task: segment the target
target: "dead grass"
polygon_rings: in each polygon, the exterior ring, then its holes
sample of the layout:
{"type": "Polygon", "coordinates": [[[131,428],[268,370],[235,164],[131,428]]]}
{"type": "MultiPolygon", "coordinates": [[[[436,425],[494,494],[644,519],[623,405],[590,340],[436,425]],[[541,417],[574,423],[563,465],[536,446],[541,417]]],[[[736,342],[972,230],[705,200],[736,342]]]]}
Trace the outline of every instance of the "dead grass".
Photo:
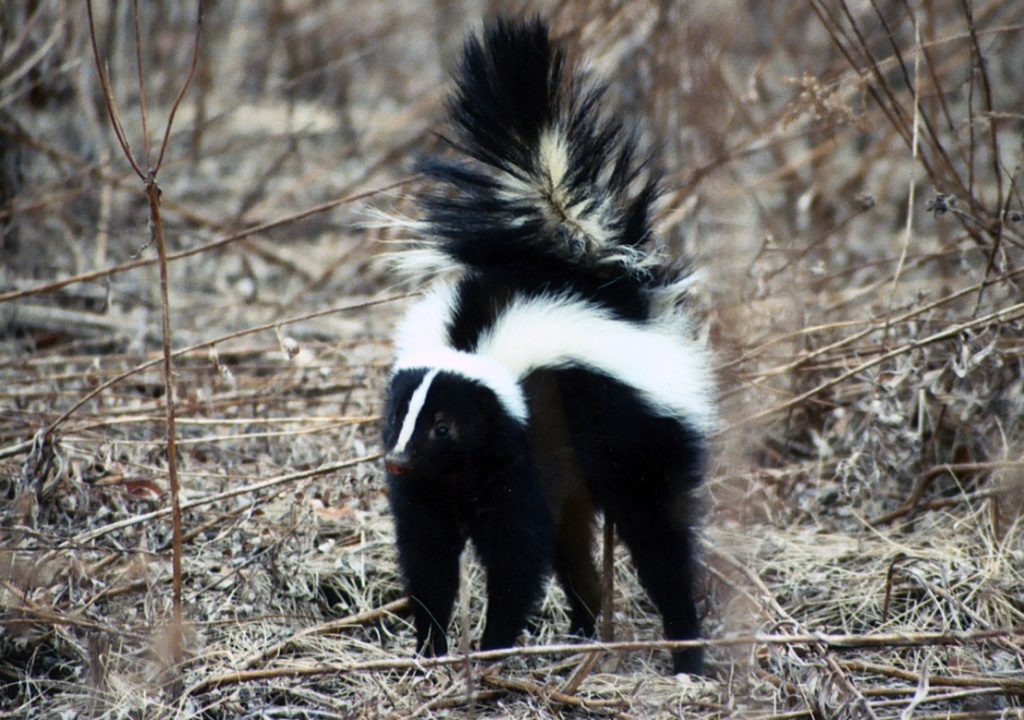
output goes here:
{"type": "MultiPolygon", "coordinates": [[[[109,132],[81,5],[50,0],[0,10],[0,717],[492,717],[993,718],[1024,716],[1024,325],[1020,170],[1024,157],[1024,8],[1005,2],[656,3],[652,2],[218,3],[207,6],[198,71],[176,121],[159,179],[167,240],[183,550],[184,664],[174,668],[171,548],[156,248],[148,246],[146,196],[109,132]],[[595,646],[571,642],[559,590],[551,589],[535,626],[515,652],[426,663],[413,657],[377,453],[377,415],[390,352],[388,337],[406,293],[372,262],[395,234],[366,224],[366,204],[406,210],[411,160],[434,145],[447,66],[484,5],[543,11],[647,124],[668,174],[660,228],[670,250],[690,253],[704,280],[693,296],[717,349],[726,417],[708,490],[705,614],[712,678],[670,678],[658,622],[621,551],[616,555],[616,640],[592,663],[595,646]]],[[[143,54],[152,140],[189,68],[193,5],[142,3],[143,54]]],[[[98,36],[129,141],[141,148],[131,3],[97,3],[98,36]]],[[[454,633],[479,637],[482,592],[470,592],[454,633]]],[[[471,561],[465,570],[475,588],[481,572],[471,561]]]]}

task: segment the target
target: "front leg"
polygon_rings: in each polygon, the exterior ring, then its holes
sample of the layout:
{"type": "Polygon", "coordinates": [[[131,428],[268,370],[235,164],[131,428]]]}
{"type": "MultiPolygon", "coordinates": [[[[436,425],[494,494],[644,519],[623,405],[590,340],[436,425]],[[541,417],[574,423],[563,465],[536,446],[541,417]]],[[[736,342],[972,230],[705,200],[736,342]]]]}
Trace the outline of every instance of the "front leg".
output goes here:
{"type": "Polygon", "coordinates": [[[480,514],[470,533],[487,573],[488,606],[486,624],[480,647],[485,650],[513,646],[525,626],[528,613],[540,600],[553,553],[554,529],[551,514],[539,485],[531,472],[517,475],[509,470],[509,483],[497,483],[496,492],[488,499],[488,511],[480,514]]]}
{"type": "Polygon", "coordinates": [[[447,629],[459,583],[459,558],[466,540],[460,531],[450,504],[439,502],[437,493],[400,477],[389,477],[390,499],[397,537],[398,558],[413,609],[417,640],[417,651],[423,655],[438,656],[448,654],[447,629]]]}

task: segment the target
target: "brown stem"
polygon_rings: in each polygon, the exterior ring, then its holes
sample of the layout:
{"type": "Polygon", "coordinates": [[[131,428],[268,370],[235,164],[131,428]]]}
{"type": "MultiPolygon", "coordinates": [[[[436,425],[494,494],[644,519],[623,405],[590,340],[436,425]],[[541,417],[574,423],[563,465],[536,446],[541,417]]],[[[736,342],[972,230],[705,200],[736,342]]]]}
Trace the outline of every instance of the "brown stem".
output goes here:
{"type": "Polygon", "coordinates": [[[141,130],[143,138],[143,158],[148,168],[150,162],[151,154],[151,145],[149,137],[148,114],[144,77],[144,65],[143,61],[138,0],[133,0],[134,41],[135,39],[137,79],[139,90],[139,96],[141,120],[141,130]]]}
{"type": "Polygon", "coordinates": [[[92,0],[87,0],[87,12],[89,24],[91,42],[98,75],[104,96],[104,102],[111,124],[123,153],[135,172],[141,179],[146,180],[146,174],[141,170],[134,157],[120,121],[115,102],[99,51],[96,37],[92,9],[92,0]]]}
{"type": "Polygon", "coordinates": [[[149,202],[151,235],[157,247],[159,258],[163,355],[163,373],[165,396],[168,476],[172,511],[172,565],[173,587],[173,621],[174,629],[171,634],[171,644],[172,661],[175,665],[181,660],[182,594],[182,530],[179,488],[176,467],[176,441],[173,369],[173,358],[171,346],[170,308],[168,286],[168,263],[165,238],[160,211],[160,190],[155,178],[155,174],[151,173],[145,190],[149,202]]]}
{"type": "Polygon", "coordinates": [[[197,0],[197,13],[193,52],[191,63],[188,74],[173,104],[166,124],[164,136],[162,141],[158,158],[153,168],[153,174],[157,173],[162,165],[166,149],[168,145],[172,126],[178,108],[194,76],[199,57],[200,42],[202,25],[202,0],[197,0]]]}

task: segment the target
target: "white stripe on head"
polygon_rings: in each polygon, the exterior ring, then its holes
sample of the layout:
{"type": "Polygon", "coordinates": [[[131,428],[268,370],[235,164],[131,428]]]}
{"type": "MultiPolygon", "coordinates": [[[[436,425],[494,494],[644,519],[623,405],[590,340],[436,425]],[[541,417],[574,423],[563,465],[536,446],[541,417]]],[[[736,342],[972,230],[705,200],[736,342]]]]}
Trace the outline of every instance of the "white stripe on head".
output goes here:
{"type": "Polygon", "coordinates": [[[704,433],[715,429],[717,417],[713,396],[713,383],[707,351],[700,343],[685,337],[685,323],[665,321],[645,324],[619,320],[601,307],[574,297],[547,295],[517,300],[505,308],[495,324],[480,337],[476,357],[485,357],[499,363],[516,378],[522,379],[535,369],[577,366],[598,370],[639,391],[657,414],[684,419],[704,433]]]}
{"type": "Polygon", "coordinates": [[[409,402],[400,432],[393,451],[398,453],[403,452],[413,434],[420,413],[424,405],[432,382],[439,371],[435,369],[428,372],[411,396],[409,402]]]}
{"type": "Polygon", "coordinates": [[[507,413],[522,425],[528,420],[528,411],[524,393],[515,376],[501,363],[491,358],[472,353],[458,351],[448,347],[436,347],[398,356],[393,371],[421,368],[427,368],[452,374],[485,386],[493,392],[507,413]]]}

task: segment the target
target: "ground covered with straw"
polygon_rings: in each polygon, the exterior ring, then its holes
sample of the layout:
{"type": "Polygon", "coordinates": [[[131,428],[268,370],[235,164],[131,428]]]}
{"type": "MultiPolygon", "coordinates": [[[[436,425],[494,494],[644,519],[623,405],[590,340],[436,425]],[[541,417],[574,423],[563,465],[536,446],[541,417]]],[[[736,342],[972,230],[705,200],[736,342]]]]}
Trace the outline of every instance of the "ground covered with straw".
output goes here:
{"type": "MultiPolygon", "coordinates": [[[[0,717],[392,718],[993,718],[1024,717],[1024,226],[1020,170],[1024,157],[1024,5],[993,0],[954,2],[554,2],[206,3],[196,70],[177,111],[157,177],[167,249],[181,567],[174,573],[160,278],[145,188],[113,134],[82,3],[43,0],[0,6],[0,717]],[[704,500],[702,610],[709,660],[707,678],[672,677],[659,623],[620,547],[615,554],[614,645],[571,639],[561,591],[553,586],[518,648],[466,658],[482,628],[482,570],[467,556],[449,659],[418,660],[396,565],[377,437],[392,327],[417,286],[399,285],[377,261],[404,232],[378,224],[379,210],[409,214],[416,157],[437,147],[447,73],[466,30],[499,9],[544,13],[578,56],[611,82],[610,97],[641,119],[667,175],[657,219],[665,251],[689,257],[699,277],[690,301],[716,353],[723,414],[704,500]]],[[[167,117],[189,72],[196,28],[194,3],[140,3],[138,53],[132,3],[95,1],[96,43],[126,141],[142,172],[156,165],[167,117]],[[146,97],[148,143],[140,120],[139,59],[146,97]]]]}

